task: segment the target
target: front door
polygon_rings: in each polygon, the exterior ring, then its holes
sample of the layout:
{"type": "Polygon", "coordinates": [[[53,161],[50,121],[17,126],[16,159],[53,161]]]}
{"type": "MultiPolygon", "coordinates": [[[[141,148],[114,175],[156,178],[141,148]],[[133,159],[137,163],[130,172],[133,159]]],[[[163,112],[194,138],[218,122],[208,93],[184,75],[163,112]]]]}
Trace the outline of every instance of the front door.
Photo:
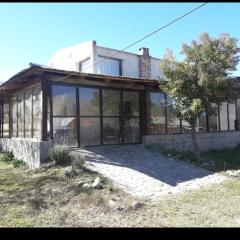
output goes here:
{"type": "Polygon", "coordinates": [[[107,89],[103,89],[102,93],[103,115],[103,144],[115,144],[140,143],[140,138],[139,105],[139,92],[135,91],[131,91],[107,89]]]}
{"type": "Polygon", "coordinates": [[[123,107],[123,124],[122,129],[123,129],[122,133],[123,139],[123,143],[139,143],[140,141],[140,127],[139,114],[139,92],[133,91],[123,91],[123,97],[122,101],[123,107]]]}

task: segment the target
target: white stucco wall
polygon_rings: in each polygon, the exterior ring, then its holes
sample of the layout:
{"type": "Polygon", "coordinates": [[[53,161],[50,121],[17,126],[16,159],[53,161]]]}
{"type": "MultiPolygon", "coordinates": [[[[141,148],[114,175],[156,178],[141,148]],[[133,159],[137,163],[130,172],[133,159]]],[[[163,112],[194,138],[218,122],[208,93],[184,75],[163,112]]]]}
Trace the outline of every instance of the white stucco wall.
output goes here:
{"type": "MultiPolygon", "coordinates": [[[[122,60],[122,75],[128,77],[136,77],[136,78],[140,77],[139,68],[139,58],[138,54],[136,54],[125,52],[121,52],[118,50],[94,45],[94,41],[88,41],[73,46],[62,49],[56,52],[53,56],[49,61],[47,65],[55,68],[73,71],[77,71],[79,70],[77,66],[78,63],[90,57],[90,64],[96,63],[100,61],[99,55],[107,57],[117,54],[114,58],[122,60]]],[[[158,79],[161,74],[159,66],[161,60],[153,57],[151,57],[151,71],[152,79],[158,79]]],[[[98,69],[98,65],[94,65],[96,66],[91,67],[84,71],[90,73],[99,73],[98,69]]]]}
{"type": "Polygon", "coordinates": [[[157,79],[162,78],[163,74],[161,70],[160,69],[160,64],[161,60],[156,58],[153,58],[152,56],[151,61],[151,73],[152,79],[157,79]]]}
{"type": "MultiPolygon", "coordinates": [[[[83,60],[89,57],[90,57],[91,64],[92,66],[93,60],[93,41],[88,41],[73,46],[62,49],[61,49],[55,53],[49,61],[47,65],[51,67],[61,69],[73,71],[78,71],[77,64],[78,63],[83,60]]],[[[91,67],[86,70],[86,72],[93,73],[93,68],[91,67]]]]}
{"type": "MultiPolygon", "coordinates": [[[[107,48],[98,46],[96,46],[96,54],[95,56],[96,62],[100,61],[98,55],[108,57],[113,55],[114,54],[119,54],[113,57],[114,58],[122,60],[122,74],[123,76],[132,77],[139,77],[139,62],[138,57],[137,55],[125,52],[120,52],[117,50],[107,48]]],[[[98,65],[95,65],[95,73],[97,73],[97,71],[98,65]]]]}

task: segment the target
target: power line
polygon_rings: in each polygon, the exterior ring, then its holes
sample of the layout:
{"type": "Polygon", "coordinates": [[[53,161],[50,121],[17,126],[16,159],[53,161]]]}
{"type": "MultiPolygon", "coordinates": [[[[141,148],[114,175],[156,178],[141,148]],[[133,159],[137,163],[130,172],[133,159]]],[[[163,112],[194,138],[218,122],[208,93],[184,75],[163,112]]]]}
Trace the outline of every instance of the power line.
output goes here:
{"type": "MultiPolygon", "coordinates": [[[[147,38],[155,34],[165,28],[178,21],[188,15],[199,9],[208,3],[209,2],[206,2],[188,12],[172,21],[163,26],[149,34],[145,36],[133,43],[124,48],[118,52],[107,57],[110,58],[120,54],[121,53],[127,49],[133,46],[147,38]]],[[[55,80],[55,81],[59,81],[74,75],[78,75],[77,73],[73,73],[61,78],[55,80]]],[[[84,69],[85,70],[98,64],[106,60],[107,59],[103,59],[91,65],[84,69]]]]}

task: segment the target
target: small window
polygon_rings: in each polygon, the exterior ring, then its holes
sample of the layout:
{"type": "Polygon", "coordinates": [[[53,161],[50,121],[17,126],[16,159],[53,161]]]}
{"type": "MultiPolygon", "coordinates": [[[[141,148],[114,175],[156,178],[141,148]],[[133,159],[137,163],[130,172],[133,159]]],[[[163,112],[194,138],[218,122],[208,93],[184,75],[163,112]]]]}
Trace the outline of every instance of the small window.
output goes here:
{"type": "Polygon", "coordinates": [[[90,58],[88,58],[78,63],[78,70],[81,72],[89,72],[90,68],[90,58]]]}

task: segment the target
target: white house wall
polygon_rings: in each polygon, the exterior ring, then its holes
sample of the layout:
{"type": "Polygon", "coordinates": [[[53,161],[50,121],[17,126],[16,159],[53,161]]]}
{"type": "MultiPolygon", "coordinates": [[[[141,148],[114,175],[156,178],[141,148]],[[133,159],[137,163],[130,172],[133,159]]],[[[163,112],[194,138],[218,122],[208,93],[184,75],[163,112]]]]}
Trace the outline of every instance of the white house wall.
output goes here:
{"type": "MultiPolygon", "coordinates": [[[[113,58],[122,60],[122,75],[128,77],[136,77],[136,78],[140,77],[139,68],[139,56],[140,55],[126,52],[121,52],[117,50],[94,45],[94,41],[88,41],[66,48],[62,49],[56,52],[53,56],[49,61],[47,65],[54,68],[67,70],[74,71],[79,71],[78,63],[90,57],[90,66],[102,60],[100,57],[102,56],[109,57],[113,55],[117,55],[112,57],[113,58]]],[[[153,57],[151,57],[151,79],[158,79],[161,74],[159,66],[161,60],[153,57]]],[[[94,73],[100,73],[97,64],[85,70],[83,68],[83,72],[94,73]]]]}
{"type": "Polygon", "coordinates": [[[160,64],[161,60],[160,59],[152,58],[151,58],[151,73],[152,79],[158,79],[162,77],[163,75],[162,71],[160,69],[160,64]]]}
{"type": "MultiPolygon", "coordinates": [[[[96,46],[96,57],[95,55],[96,62],[99,62],[100,60],[98,56],[98,55],[107,57],[111,56],[115,54],[119,54],[113,57],[114,58],[122,60],[122,75],[128,77],[139,77],[139,63],[138,56],[134,54],[123,52],[120,53],[119,51],[113,49],[103,48],[105,47],[96,46]]],[[[97,73],[98,67],[99,66],[95,65],[95,73],[97,73]]]]}
{"type": "MultiPolygon", "coordinates": [[[[58,51],[54,55],[49,61],[47,65],[51,67],[61,69],[73,71],[77,71],[79,70],[77,65],[79,62],[84,60],[90,57],[91,66],[93,62],[93,41],[88,41],[77,45],[62,49],[58,51]]],[[[85,72],[93,73],[93,69],[92,67],[88,69],[85,72]]]]}

